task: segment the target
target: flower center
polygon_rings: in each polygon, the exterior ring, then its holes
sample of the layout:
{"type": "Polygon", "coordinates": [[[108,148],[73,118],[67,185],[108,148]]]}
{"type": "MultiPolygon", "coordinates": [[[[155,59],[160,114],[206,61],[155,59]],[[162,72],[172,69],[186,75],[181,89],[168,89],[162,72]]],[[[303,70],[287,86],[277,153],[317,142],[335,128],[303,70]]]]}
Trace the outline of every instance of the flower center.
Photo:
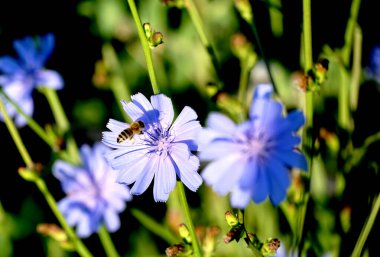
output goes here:
{"type": "Polygon", "coordinates": [[[174,136],[167,134],[169,135],[161,135],[157,142],[156,143],[156,154],[161,155],[165,158],[170,152],[171,147],[171,143],[174,139],[174,136]]]}
{"type": "Polygon", "coordinates": [[[247,147],[247,151],[252,155],[264,155],[265,153],[265,144],[262,140],[254,138],[248,141],[247,147]]]}

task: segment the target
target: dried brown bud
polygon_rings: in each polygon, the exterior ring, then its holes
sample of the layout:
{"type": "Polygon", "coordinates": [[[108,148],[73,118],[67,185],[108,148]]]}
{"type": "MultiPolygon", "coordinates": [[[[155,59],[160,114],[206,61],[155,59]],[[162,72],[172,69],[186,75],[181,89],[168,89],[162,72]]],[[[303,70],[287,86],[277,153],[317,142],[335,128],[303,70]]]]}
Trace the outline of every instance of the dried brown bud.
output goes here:
{"type": "Polygon", "coordinates": [[[185,246],[181,244],[176,244],[172,246],[171,246],[167,248],[166,248],[165,252],[167,256],[168,257],[175,257],[184,252],[185,248],[185,246]]]}

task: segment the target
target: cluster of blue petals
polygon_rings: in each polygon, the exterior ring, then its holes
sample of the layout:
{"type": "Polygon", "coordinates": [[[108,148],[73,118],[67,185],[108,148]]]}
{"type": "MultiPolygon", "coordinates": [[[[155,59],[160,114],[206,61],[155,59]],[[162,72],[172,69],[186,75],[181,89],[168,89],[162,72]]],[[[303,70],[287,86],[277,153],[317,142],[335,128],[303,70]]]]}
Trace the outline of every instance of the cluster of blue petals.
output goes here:
{"type": "MultiPolygon", "coordinates": [[[[48,87],[57,90],[63,88],[63,79],[56,71],[45,69],[44,66],[48,59],[51,55],[54,47],[55,41],[54,35],[50,33],[35,39],[31,37],[26,37],[22,39],[14,41],[13,46],[18,55],[18,59],[8,55],[0,57],[0,86],[4,91],[28,116],[32,116],[34,109],[34,105],[32,95],[33,89],[37,87],[48,87]]],[[[12,104],[3,99],[5,103],[6,110],[11,117],[15,118],[15,122],[18,127],[22,127],[27,123],[23,116],[16,111],[12,104]]],[[[4,118],[0,115],[0,119],[4,118]]]]}
{"type": "Polygon", "coordinates": [[[132,198],[128,187],[115,182],[118,173],[109,166],[104,156],[111,149],[100,143],[96,143],[92,148],[88,145],[84,145],[80,148],[80,152],[83,165],[76,166],[61,160],[56,161],[53,166],[53,174],[61,183],[62,188],[66,195],[63,199],[58,202],[59,209],[66,219],[69,225],[74,226],[79,237],[87,237],[98,231],[100,225],[104,224],[109,231],[113,232],[119,229],[120,225],[119,213],[125,209],[126,205],[126,201],[130,201],[132,198]]]}
{"type": "Polygon", "coordinates": [[[211,113],[206,120],[207,128],[201,133],[199,138],[201,147],[200,159],[208,163],[201,174],[206,184],[212,187],[214,191],[221,195],[231,194],[231,205],[236,208],[245,208],[251,199],[256,203],[260,203],[268,197],[274,205],[280,204],[286,197],[287,190],[291,182],[289,170],[294,167],[307,171],[307,162],[305,157],[297,148],[301,140],[297,132],[306,120],[301,111],[293,111],[284,116],[284,106],[279,102],[271,98],[273,89],[270,84],[261,84],[256,86],[249,114],[249,120],[240,124],[236,124],[228,117],[219,113],[211,113]]]}
{"type": "Polygon", "coordinates": [[[124,130],[129,127],[129,124],[111,119],[108,122],[107,127],[110,131],[103,132],[103,137],[102,142],[108,146],[115,149],[106,155],[106,157],[112,167],[119,171],[118,182],[129,185],[134,184],[130,191],[134,195],[139,195],[146,191],[154,178],[153,194],[155,202],[165,202],[176,185],[177,177],[192,191],[196,191],[202,183],[202,178],[197,172],[200,165],[198,157],[193,152],[198,150],[198,146],[196,140],[196,136],[201,128],[195,111],[189,107],[185,106],[176,119],[174,119],[174,111],[171,99],[163,94],[153,95],[149,101],[143,94],[137,93],[131,97],[132,101],[128,102],[122,101],[123,108],[133,121],[140,121],[144,122],[145,126],[143,133],[134,135],[133,140],[127,140],[121,143],[117,143],[117,137],[124,130]]]}

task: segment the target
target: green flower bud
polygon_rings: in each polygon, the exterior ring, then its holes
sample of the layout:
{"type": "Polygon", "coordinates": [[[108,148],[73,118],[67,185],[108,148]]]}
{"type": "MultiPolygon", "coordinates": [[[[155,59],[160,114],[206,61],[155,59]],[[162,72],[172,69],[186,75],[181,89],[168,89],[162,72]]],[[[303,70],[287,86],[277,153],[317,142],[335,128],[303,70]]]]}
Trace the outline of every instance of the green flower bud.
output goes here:
{"type": "Polygon", "coordinates": [[[190,244],[192,242],[191,238],[190,233],[186,225],[182,223],[182,224],[179,225],[179,234],[181,238],[186,242],[184,243],[190,244]]]}
{"type": "Polygon", "coordinates": [[[150,23],[144,23],[143,26],[144,31],[146,36],[148,40],[150,39],[153,33],[150,23]]]}
{"type": "Polygon", "coordinates": [[[225,217],[228,225],[232,227],[237,226],[239,224],[239,220],[238,220],[237,216],[230,211],[228,211],[225,213],[225,217]]]}
{"type": "Polygon", "coordinates": [[[253,20],[253,14],[251,6],[249,0],[235,0],[234,2],[237,9],[242,17],[248,24],[252,24],[253,20]]]}
{"type": "Polygon", "coordinates": [[[149,41],[150,47],[153,48],[163,43],[163,34],[160,32],[154,32],[150,40],[149,41]]]}
{"type": "Polygon", "coordinates": [[[261,253],[265,256],[275,256],[277,251],[280,246],[280,240],[279,240],[275,238],[269,238],[267,239],[266,239],[261,249],[261,253]]]}
{"type": "Polygon", "coordinates": [[[33,168],[29,169],[30,168],[20,167],[18,170],[19,175],[24,179],[28,181],[30,181],[34,182],[40,177],[40,173],[42,169],[42,165],[40,164],[35,164],[33,168]]]}
{"type": "Polygon", "coordinates": [[[54,224],[49,224],[43,223],[45,224],[39,224],[37,227],[37,232],[45,236],[47,236],[58,242],[60,246],[64,249],[68,251],[74,251],[75,249],[74,245],[70,242],[67,235],[61,228],[54,224]]]}

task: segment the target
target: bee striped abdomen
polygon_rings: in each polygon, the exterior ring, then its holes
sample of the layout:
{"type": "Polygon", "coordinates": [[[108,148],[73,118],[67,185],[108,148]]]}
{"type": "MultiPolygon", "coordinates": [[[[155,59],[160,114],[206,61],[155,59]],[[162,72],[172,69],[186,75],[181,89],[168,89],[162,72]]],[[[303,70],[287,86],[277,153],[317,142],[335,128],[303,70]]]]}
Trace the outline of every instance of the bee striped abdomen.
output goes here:
{"type": "Polygon", "coordinates": [[[145,126],[144,122],[140,121],[141,120],[134,122],[127,128],[120,132],[118,136],[117,137],[117,143],[121,143],[127,140],[131,140],[133,138],[134,134],[140,134],[144,133],[142,132],[145,127],[145,126]]]}
{"type": "Polygon", "coordinates": [[[124,130],[118,135],[117,139],[117,143],[119,143],[123,142],[128,139],[131,139],[134,133],[133,132],[130,128],[128,128],[124,130]]]}

